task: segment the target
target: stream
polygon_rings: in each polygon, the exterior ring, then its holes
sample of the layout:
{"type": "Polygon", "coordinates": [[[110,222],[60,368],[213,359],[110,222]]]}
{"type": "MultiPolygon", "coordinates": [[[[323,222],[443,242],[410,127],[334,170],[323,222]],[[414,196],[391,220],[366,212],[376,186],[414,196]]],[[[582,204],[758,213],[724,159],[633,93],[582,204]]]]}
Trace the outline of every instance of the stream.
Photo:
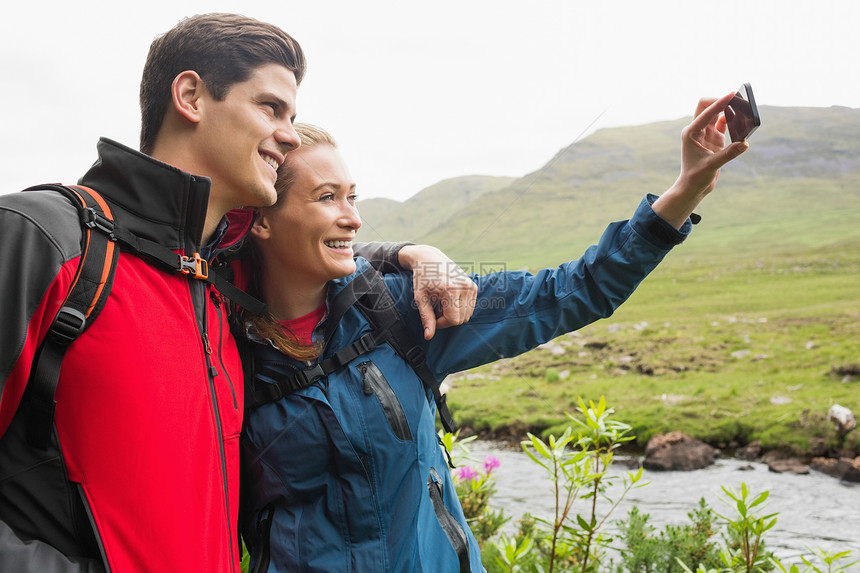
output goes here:
{"type": "MultiPolygon", "coordinates": [[[[806,475],[772,473],[765,464],[743,461],[732,458],[719,458],[711,467],[691,472],[656,472],[644,470],[641,483],[650,482],[644,487],[632,489],[611,516],[608,524],[626,518],[631,507],[635,505],[642,512],[650,514],[650,523],[659,531],[667,524],[678,525],[690,523],[687,514],[696,507],[700,498],[704,497],[710,508],[719,513],[731,516],[735,514],[734,506],[727,505],[721,486],[739,491],[742,483],[746,483],[753,497],[766,490],[771,492],[760,515],[778,512],[776,526],[765,534],[766,547],[785,563],[798,563],[803,569],[800,554],[808,555],[818,547],[830,553],[851,550],[851,555],[840,563],[849,563],[860,558],[860,484],[850,484],[814,471],[806,475]]],[[[554,500],[550,489],[551,483],[544,469],[536,464],[521,450],[504,449],[491,442],[476,441],[469,444],[470,456],[479,461],[490,455],[499,459],[500,465],[495,471],[497,491],[490,501],[491,507],[504,510],[506,516],[513,517],[504,527],[506,533],[515,533],[518,520],[526,511],[537,517],[551,518],[554,512],[554,500]]],[[[620,478],[606,493],[614,501],[622,491],[620,478]]],[[[623,474],[631,470],[616,462],[612,473],[623,474]]],[[[585,515],[587,508],[579,501],[573,508],[585,515]]],[[[725,526],[717,524],[715,539],[719,539],[725,526]]],[[[607,502],[598,513],[599,520],[609,506],[607,502]]],[[[860,572],[859,564],[851,568],[851,572],[860,572]]]]}

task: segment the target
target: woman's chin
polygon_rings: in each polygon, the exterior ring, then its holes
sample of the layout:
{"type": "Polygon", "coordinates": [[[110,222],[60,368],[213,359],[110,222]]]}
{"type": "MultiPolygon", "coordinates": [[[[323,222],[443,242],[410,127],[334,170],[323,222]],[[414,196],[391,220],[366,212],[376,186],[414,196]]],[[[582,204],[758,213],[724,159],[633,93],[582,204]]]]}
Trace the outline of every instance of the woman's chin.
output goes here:
{"type": "Polygon", "coordinates": [[[342,265],[338,270],[337,276],[332,278],[342,278],[348,276],[352,274],[356,271],[356,266],[353,260],[351,265],[342,265]]]}

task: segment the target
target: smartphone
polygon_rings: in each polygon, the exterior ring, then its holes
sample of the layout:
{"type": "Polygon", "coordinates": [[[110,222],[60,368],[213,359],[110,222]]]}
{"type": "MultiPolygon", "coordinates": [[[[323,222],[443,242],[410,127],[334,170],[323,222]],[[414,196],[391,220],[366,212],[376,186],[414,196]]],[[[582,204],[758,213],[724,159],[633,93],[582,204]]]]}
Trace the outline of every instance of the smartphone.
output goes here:
{"type": "Polygon", "coordinates": [[[751,86],[749,83],[744,83],[729,103],[724,112],[728,130],[732,142],[742,141],[748,138],[761,124],[760,118],[751,86]]]}

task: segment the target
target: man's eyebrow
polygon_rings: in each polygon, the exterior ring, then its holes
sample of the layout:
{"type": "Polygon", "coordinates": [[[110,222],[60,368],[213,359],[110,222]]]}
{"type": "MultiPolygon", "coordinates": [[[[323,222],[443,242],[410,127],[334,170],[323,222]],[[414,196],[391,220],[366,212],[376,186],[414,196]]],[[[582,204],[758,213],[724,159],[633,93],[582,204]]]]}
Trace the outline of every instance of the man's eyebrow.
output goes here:
{"type": "Polygon", "coordinates": [[[258,100],[263,101],[273,101],[280,107],[288,111],[292,111],[292,107],[290,103],[274,93],[275,92],[264,92],[258,96],[258,100]]]}

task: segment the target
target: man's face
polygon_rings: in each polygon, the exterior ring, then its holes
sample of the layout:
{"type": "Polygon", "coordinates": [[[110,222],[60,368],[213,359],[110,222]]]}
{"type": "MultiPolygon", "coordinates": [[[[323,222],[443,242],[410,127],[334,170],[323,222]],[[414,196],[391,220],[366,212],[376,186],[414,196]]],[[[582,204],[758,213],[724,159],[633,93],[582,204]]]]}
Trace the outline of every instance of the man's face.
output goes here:
{"type": "Polygon", "coordinates": [[[300,146],[300,140],[293,127],[296,110],[296,95],[297,87],[294,72],[279,64],[267,64],[255,70],[247,80],[231,87],[222,101],[216,101],[210,95],[201,100],[202,119],[198,125],[196,135],[199,172],[213,179],[210,204],[225,212],[236,207],[268,206],[276,201],[275,183],[277,176],[277,168],[285,161],[285,153],[300,146]]]}

